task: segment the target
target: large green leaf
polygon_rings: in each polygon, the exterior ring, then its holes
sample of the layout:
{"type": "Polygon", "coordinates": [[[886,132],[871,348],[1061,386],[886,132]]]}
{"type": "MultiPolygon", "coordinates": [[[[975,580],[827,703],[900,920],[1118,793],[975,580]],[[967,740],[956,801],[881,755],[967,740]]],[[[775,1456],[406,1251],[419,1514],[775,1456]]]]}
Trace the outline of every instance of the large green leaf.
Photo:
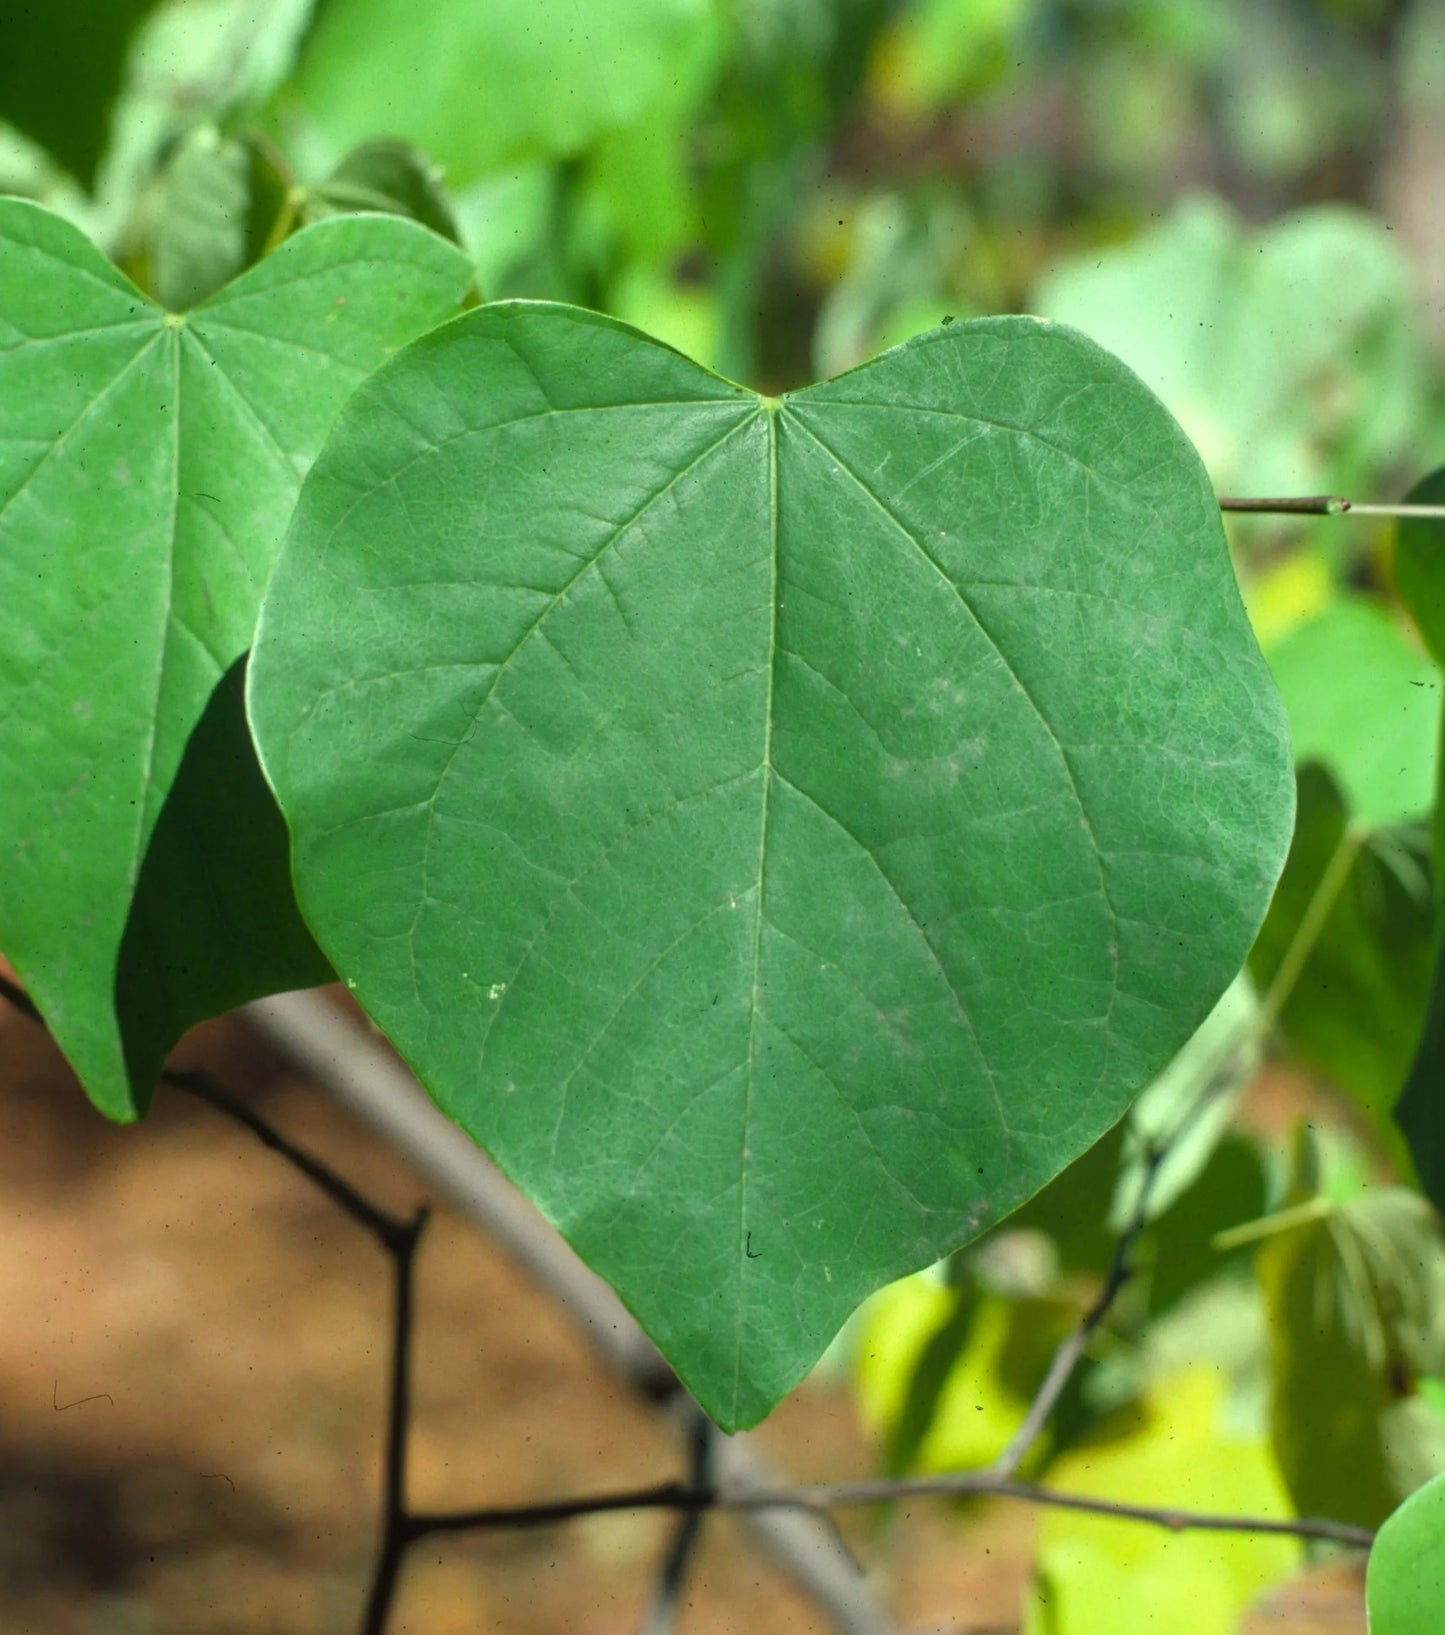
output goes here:
{"type": "Polygon", "coordinates": [[[1445,1474],[1415,1491],[1382,1525],[1369,1556],[1366,1581],[1369,1635],[1435,1635],[1440,1623],[1442,1601],[1445,1597],[1445,1474]]]}
{"type": "Polygon", "coordinates": [[[284,831],[256,767],[244,719],[239,661],[250,644],[259,597],[304,475],[345,395],[392,350],[455,309],[470,277],[464,256],[423,229],[392,219],[339,220],[307,230],[186,318],[168,315],[142,295],[72,227],[30,203],[0,200],[0,940],[95,1103],[116,1119],[143,1112],[165,1052],[185,1026],[259,993],[326,979],[328,968],[297,917],[289,885],[284,831]]]}
{"type": "Polygon", "coordinates": [[[1097,1139],[1200,1022],[1241,964],[1288,842],[1292,787],[1282,711],[1243,616],[1206,473],[1169,415],[1123,366],[1079,334],[1029,318],[996,319],[934,331],[837,380],[772,401],[735,387],[625,326],[572,308],[521,302],[484,307],[415,344],[356,395],[307,484],[263,609],[248,694],[264,767],[293,829],[299,899],[325,950],[443,1107],[498,1159],[627,1301],[713,1416],[728,1427],[755,1422],[800,1378],[863,1295],[978,1235],[1097,1139]]]}

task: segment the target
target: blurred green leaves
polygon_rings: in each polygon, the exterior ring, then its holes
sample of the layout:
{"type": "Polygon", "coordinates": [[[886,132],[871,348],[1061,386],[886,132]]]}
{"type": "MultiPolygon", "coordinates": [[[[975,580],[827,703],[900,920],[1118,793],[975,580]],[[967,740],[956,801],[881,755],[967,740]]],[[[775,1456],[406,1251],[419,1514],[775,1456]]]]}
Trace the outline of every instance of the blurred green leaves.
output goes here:
{"type": "Polygon", "coordinates": [[[123,79],[126,58],[137,24],[155,4],[153,0],[46,0],[42,5],[20,0],[0,0],[0,119],[6,120],[54,155],[84,185],[90,187],[109,137],[111,111],[123,79]]]}
{"type": "Polygon", "coordinates": [[[212,125],[197,126],[181,140],[162,181],[151,252],[150,285],[160,305],[179,313],[206,300],[262,256],[286,205],[288,182],[261,143],[225,137],[212,125]]]}
{"type": "Polygon", "coordinates": [[[161,178],[150,243],[147,283],[158,301],[172,311],[183,311],[204,301],[280,244],[299,227],[341,215],[367,212],[408,218],[457,243],[460,234],[437,170],[416,148],[395,139],[366,142],[345,156],[325,179],[310,187],[297,185],[286,164],[267,141],[255,135],[225,136],[213,125],[195,126],[179,141],[161,178]]]}
{"type": "Polygon", "coordinates": [[[338,153],[380,135],[403,137],[425,149],[458,187],[502,166],[539,155],[573,156],[602,134],[637,122],[649,111],[693,54],[708,49],[715,23],[711,0],[610,0],[606,6],[579,6],[572,0],[533,0],[525,6],[479,5],[473,0],[353,0],[321,9],[303,52],[290,96],[338,153]]]}
{"type": "Polygon", "coordinates": [[[1280,983],[1278,1019],[1298,1055],[1352,1096],[1370,1121],[1385,1152],[1399,1163],[1406,1161],[1389,1116],[1422,1028],[1430,986],[1434,930],[1430,863],[1425,828],[1419,824],[1373,829],[1354,820],[1339,787],[1321,765],[1309,764],[1299,771],[1295,837],[1269,912],[1250,957],[1250,970],[1263,991],[1280,983]]]}
{"type": "Polygon", "coordinates": [[[1445,1424],[1416,1392],[1421,1377],[1445,1372],[1445,1248],[1434,1212],[1416,1192],[1376,1187],[1344,1203],[1306,1204],[1293,1225],[1287,1214],[1258,1252],[1257,1268],[1269,1301],[1272,1396],[1271,1441],[1297,1511],[1374,1527],[1418,1484],[1445,1468],[1445,1424]]]}
{"type": "Polygon", "coordinates": [[[1362,597],[1342,593],[1314,617],[1268,648],[1267,655],[1286,707],[1297,762],[1319,761],[1331,771],[1355,820],[1371,829],[1425,818],[1434,800],[1437,723],[1442,696],[1442,673],[1406,637],[1398,622],[1381,606],[1362,597]]]}
{"type": "Polygon", "coordinates": [[[1032,8],[1032,0],[924,0],[897,15],[881,44],[877,75],[884,104],[913,117],[936,113],[1005,76],[1013,64],[1012,56],[1032,8]]]}
{"type": "Polygon", "coordinates": [[[443,185],[442,172],[419,148],[395,138],[377,138],[360,143],[344,156],[321,183],[304,191],[297,208],[300,221],[308,222],[351,212],[376,212],[406,217],[457,243],[461,238],[449,197],[443,185]]]}
{"type": "Polygon", "coordinates": [[[1163,222],[1121,247],[1088,252],[1061,265],[1042,282],[1034,301],[1039,312],[1080,326],[1126,360],[1164,399],[1197,444],[1220,492],[1264,494],[1350,493],[1410,447],[1423,405],[1424,380],[1404,263],[1382,225],[1362,211],[1334,205],[1303,209],[1264,230],[1246,228],[1225,205],[1205,195],[1181,202],[1163,222]]]}
{"type": "MultiPolygon", "coordinates": [[[[1120,1628],[1198,1635],[1234,1635],[1241,1612],[1259,1592],[1285,1575],[1300,1560],[1300,1544],[1287,1538],[1142,1528],[1106,1517],[1047,1510],[1040,1519],[1035,1586],[1026,1606],[1025,1635],[1089,1635],[1120,1628]]],[[[1144,1398],[1102,1423],[1088,1441],[1060,1457],[1050,1469],[1050,1484],[1063,1491],[1123,1502],[1158,1503],[1163,1495],[1179,1507],[1225,1513],[1284,1517],[1290,1506],[1268,1450],[1259,1438],[1230,1423],[1218,1378],[1206,1369],[1185,1369],[1160,1380],[1144,1398]]]]}

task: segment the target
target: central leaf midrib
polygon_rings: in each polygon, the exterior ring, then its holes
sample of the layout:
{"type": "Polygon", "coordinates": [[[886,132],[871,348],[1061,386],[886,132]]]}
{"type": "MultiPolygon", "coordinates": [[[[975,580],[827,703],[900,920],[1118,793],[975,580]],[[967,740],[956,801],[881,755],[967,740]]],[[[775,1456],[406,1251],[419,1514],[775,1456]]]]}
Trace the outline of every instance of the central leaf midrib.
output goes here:
{"type": "Polygon", "coordinates": [[[762,752],[759,763],[762,785],[759,814],[758,861],[754,898],[754,935],[752,979],[745,1064],[745,1085],[740,1137],[740,1167],[737,1258],[738,1271],[733,1398],[734,1414],[738,1412],[743,1360],[745,1289],[748,1243],[747,1216],[748,1206],[749,1148],[756,1066],[756,1039],[760,997],[768,834],[773,774],[771,757],[776,673],[779,575],[778,568],[778,449],[776,405],[766,399],[769,472],[769,622],[762,752]]]}
{"type": "Polygon", "coordinates": [[[166,586],[161,635],[157,645],[156,668],[143,761],[141,799],[135,804],[136,824],[128,867],[128,883],[133,893],[147,846],[165,792],[156,795],[156,759],[164,717],[163,711],[171,648],[166,630],[174,611],[182,444],[180,360],[180,339],[175,329],[168,326],[160,329],[157,340],[169,348],[171,369],[170,392],[170,447],[171,463],[170,504],[165,523],[166,550],[163,557],[166,586]]]}

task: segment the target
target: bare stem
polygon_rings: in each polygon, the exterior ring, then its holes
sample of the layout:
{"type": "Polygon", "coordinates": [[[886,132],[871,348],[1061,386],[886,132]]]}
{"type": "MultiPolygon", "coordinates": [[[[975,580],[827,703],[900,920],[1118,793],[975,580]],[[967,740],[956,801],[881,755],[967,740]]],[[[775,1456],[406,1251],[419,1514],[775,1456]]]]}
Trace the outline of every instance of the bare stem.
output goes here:
{"type": "Polygon", "coordinates": [[[199,1070],[166,1070],[161,1075],[162,1083],[181,1089],[221,1111],[250,1130],[262,1143],[278,1153],[324,1192],[342,1210],[373,1234],[392,1255],[406,1248],[412,1228],[409,1223],[382,1210],[322,1161],[289,1141],[243,1101],[199,1070]]]}
{"type": "Polygon", "coordinates": [[[1387,504],[1351,503],[1349,507],[1352,514],[1363,516],[1411,517],[1440,519],[1445,518],[1445,506],[1426,504],[1387,504]]]}
{"type": "Polygon", "coordinates": [[[1266,1037],[1279,1020],[1344,888],[1367,834],[1365,826],[1351,823],[1346,828],[1319,879],[1282,959],[1261,1002],[1254,1022],[1260,1038],[1266,1037]]]}
{"type": "Polygon", "coordinates": [[[670,1482],[647,1488],[537,1505],[413,1515],[412,1524],[419,1532],[436,1533],[548,1526],[603,1512],[652,1509],[741,1511],[782,1507],[821,1511],[914,1498],[984,1496],[1082,1512],[1124,1521],[1161,1527],[1173,1532],[1204,1531],[1279,1535],[1332,1542],[1367,1550],[1375,1538],[1371,1530],[1330,1520],[1233,1515],[1131,1504],[1064,1492],[981,1470],[945,1475],[775,1489],[736,1490],[694,1489],[670,1482]]]}
{"type": "Polygon", "coordinates": [[[1236,512],[1274,514],[1341,515],[1354,509],[1350,501],[1341,497],[1328,495],[1289,497],[1259,497],[1217,496],[1220,510],[1236,512]]]}
{"type": "Polygon", "coordinates": [[[1161,1169],[1178,1142],[1216,1096],[1224,1083],[1217,1072],[1199,1093],[1168,1136],[1150,1146],[1145,1155],[1137,1196],[1130,1217],[1118,1236],[1104,1282],[1076,1328],[1058,1345],[1044,1379],[1017,1429],[990,1469],[992,1476],[1012,1479],[1043,1431],[1049,1417],[1085,1353],[1089,1343],[1133,1273],[1133,1253],[1148,1222],[1151,1199],[1161,1169]]]}
{"type": "MultiPolygon", "coordinates": [[[[672,1635],[675,1626],[679,1601],[687,1573],[701,1539],[704,1510],[686,1510],[681,1516],[659,1571],[657,1588],[644,1628],[644,1635],[672,1635]]],[[[688,1488],[692,1491],[711,1491],[714,1480],[718,1429],[699,1407],[694,1407],[690,1435],[688,1488]]]]}
{"type": "Polygon", "coordinates": [[[1396,504],[1352,501],[1341,496],[1325,495],[1284,497],[1258,497],[1216,496],[1220,510],[1244,513],[1292,515],[1338,515],[1433,518],[1445,520],[1445,505],[1400,503],[1396,504]]]}
{"type": "Polygon", "coordinates": [[[393,1323],[387,1434],[383,1473],[382,1536],[370,1589],[361,1624],[361,1635],[384,1635],[400,1572],[408,1546],[418,1537],[406,1505],[405,1486],[410,1407],[410,1351],[413,1303],[414,1255],[429,1214],[426,1206],[420,1206],[407,1224],[405,1240],[393,1252],[393,1323]]]}

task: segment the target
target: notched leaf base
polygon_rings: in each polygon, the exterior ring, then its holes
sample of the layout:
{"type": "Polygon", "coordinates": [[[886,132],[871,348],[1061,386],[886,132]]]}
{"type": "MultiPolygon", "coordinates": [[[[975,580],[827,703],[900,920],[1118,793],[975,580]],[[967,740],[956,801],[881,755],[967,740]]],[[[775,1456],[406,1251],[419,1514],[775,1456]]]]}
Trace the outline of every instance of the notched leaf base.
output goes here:
{"type": "Polygon", "coordinates": [[[766,403],[619,323],[562,306],[510,302],[480,309],[408,348],[357,394],[307,482],[263,610],[248,699],[264,766],[294,832],[297,891],[318,940],[442,1106],[498,1159],[627,1301],[709,1413],[727,1429],[754,1423],[807,1371],[848,1313],[879,1284],[942,1256],[1018,1205],[1102,1133],[1201,1020],[1243,962],[1288,844],[1293,787],[1282,713],[1239,603],[1212,492],[1194,451],[1154,397],[1116,360],[1075,332],[1027,318],[986,320],[939,329],[833,381],[766,403]]]}

